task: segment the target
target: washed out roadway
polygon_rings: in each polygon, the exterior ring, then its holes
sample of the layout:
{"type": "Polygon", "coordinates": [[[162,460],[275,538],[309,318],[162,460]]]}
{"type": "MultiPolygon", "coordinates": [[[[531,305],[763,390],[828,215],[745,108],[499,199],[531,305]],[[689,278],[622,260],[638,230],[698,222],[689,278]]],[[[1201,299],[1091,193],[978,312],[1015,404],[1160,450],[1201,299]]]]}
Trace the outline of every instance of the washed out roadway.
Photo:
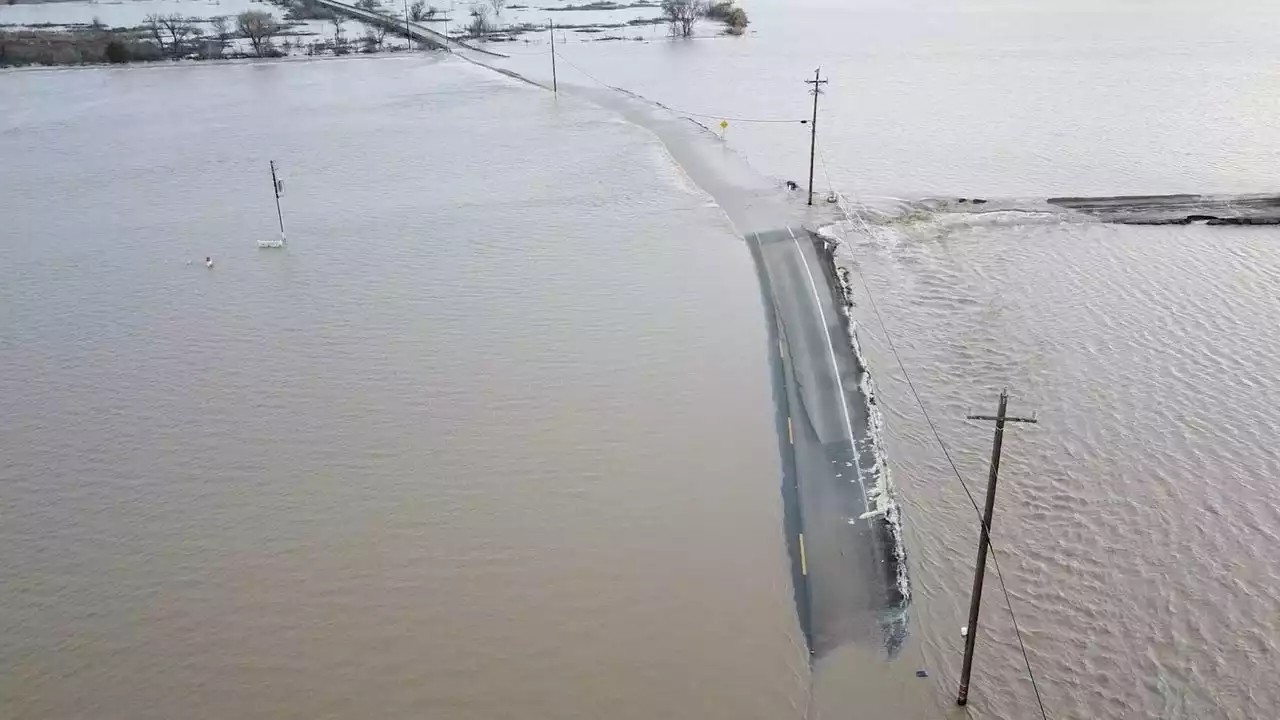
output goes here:
{"type": "Polygon", "coordinates": [[[848,643],[868,644],[893,656],[904,638],[906,600],[898,589],[898,558],[894,538],[882,516],[866,516],[876,507],[872,496],[877,477],[867,438],[867,404],[859,385],[863,370],[851,348],[844,312],[832,287],[832,272],[823,241],[798,227],[748,234],[747,238],[757,263],[770,325],[783,464],[783,488],[787,539],[792,558],[798,612],[811,652],[816,659],[848,643]]]}

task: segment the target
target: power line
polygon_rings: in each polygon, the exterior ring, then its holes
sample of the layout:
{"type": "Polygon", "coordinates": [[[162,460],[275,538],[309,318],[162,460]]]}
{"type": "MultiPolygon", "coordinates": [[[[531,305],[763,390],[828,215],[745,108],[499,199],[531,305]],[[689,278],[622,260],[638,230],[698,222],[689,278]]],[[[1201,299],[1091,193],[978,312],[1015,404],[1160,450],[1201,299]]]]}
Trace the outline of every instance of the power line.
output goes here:
{"type": "Polygon", "coordinates": [[[607,88],[628,94],[643,99],[671,112],[678,114],[704,118],[747,123],[783,123],[802,124],[807,123],[808,119],[753,118],[748,118],[714,114],[700,113],[674,108],[663,103],[646,98],[632,91],[608,83],[591,74],[564,55],[562,49],[558,54],[558,58],[568,64],[593,81],[607,88]]]}
{"type": "Polygon", "coordinates": [[[546,52],[541,51],[535,52],[514,52],[504,47],[503,52],[505,55],[515,57],[541,57],[546,55],[546,52]]]}
{"type": "MultiPolygon", "coordinates": [[[[908,383],[909,387],[948,463],[958,479],[989,538],[992,537],[990,528],[983,519],[975,499],[964,480],[940,436],[935,424],[925,407],[907,370],[896,348],[860,269],[854,266],[891,350],[908,383]]],[[[1042,717],[1047,720],[1047,716],[1016,616],[1012,606],[1012,602],[998,562],[998,555],[992,541],[991,553],[996,572],[1024,661],[1042,717]]]]}
{"type": "MultiPolygon", "coordinates": [[[[546,51],[526,52],[516,52],[509,49],[509,47],[504,46],[501,53],[508,56],[523,57],[546,56],[546,51]]],[[[525,46],[531,46],[539,44],[534,42],[524,41],[525,46]]],[[[515,43],[509,43],[510,45],[515,43]]]]}
{"type": "Polygon", "coordinates": [[[669,111],[679,114],[705,118],[748,123],[804,124],[808,122],[806,119],[767,119],[735,117],[731,116],[700,113],[674,108],[657,101],[649,100],[653,103],[669,111]]]}
{"type": "MultiPolygon", "coordinates": [[[[909,386],[910,390],[946,460],[962,487],[991,543],[991,554],[996,573],[1015,632],[1042,719],[1047,720],[1047,715],[1034,673],[1025,646],[1009,592],[999,564],[993,536],[974,497],[947,448],[934,422],[924,404],[885,323],[860,267],[855,263],[854,268],[875,315],[885,335],[886,341],[909,386]]],[[[852,216],[857,218],[863,229],[869,235],[873,235],[869,226],[856,211],[852,216]]],[[[840,209],[847,219],[851,219],[848,209],[840,202],[840,209]]],[[[824,172],[830,185],[830,175],[823,159],[824,172]]]]}

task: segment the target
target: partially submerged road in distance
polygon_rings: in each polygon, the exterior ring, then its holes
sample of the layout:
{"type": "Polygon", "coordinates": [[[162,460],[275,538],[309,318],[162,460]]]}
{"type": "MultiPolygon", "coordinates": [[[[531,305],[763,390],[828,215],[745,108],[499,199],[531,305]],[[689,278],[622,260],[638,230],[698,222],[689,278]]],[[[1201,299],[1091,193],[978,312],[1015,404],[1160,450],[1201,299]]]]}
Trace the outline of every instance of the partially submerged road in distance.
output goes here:
{"type": "Polygon", "coordinates": [[[797,227],[747,235],[757,265],[769,319],[783,464],[783,492],[788,546],[792,556],[798,614],[813,657],[817,659],[847,643],[869,643],[891,658],[905,640],[907,597],[899,536],[877,509],[876,491],[882,479],[868,434],[868,404],[861,385],[865,371],[852,349],[841,300],[833,290],[834,271],[824,241],[797,227]]]}
{"type": "Polygon", "coordinates": [[[707,143],[707,129],[640,97],[612,89],[576,88],[572,91],[655,133],[689,179],[712,197],[744,239],[755,260],[770,337],[769,348],[777,413],[786,540],[791,555],[797,612],[812,660],[821,659],[835,672],[831,687],[813,688],[818,707],[829,701],[832,713],[856,703],[870,714],[874,707],[885,707],[885,717],[914,717],[903,708],[923,697],[916,674],[918,657],[898,659],[907,639],[909,595],[899,534],[883,515],[863,516],[878,505],[873,491],[882,483],[868,431],[868,400],[861,391],[865,373],[851,347],[841,293],[836,291],[834,264],[823,240],[802,229],[799,223],[819,216],[770,179],[762,177],[736,153],[726,152],[722,142],[707,143]]]}

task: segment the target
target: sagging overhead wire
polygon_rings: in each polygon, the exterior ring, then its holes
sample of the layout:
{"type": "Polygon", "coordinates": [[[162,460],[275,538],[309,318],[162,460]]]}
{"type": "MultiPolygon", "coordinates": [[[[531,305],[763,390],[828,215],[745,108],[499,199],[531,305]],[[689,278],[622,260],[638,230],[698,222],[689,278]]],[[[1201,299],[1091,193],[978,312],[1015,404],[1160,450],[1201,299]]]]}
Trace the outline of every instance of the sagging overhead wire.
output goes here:
{"type": "MultiPolygon", "coordinates": [[[[643,99],[673,113],[695,117],[735,122],[751,123],[784,124],[782,123],[808,124],[808,119],[753,118],[693,112],[672,107],[660,102],[647,98],[643,99]]],[[[637,97],[643,97],[632,91],[604,82],[572,61],[561,52],[557,52],[556,57],[601,86],[637,97]]]]}
{"type": "MultiPolygon", "coordinates": [[[[986,522],[975,498],[960,472],[925,405],[886,325],[860,267],[855,263],[854,268],[878,323],[881,327],[888,346],[905,378],[911,393],[945,458],[967,497],[988,537],[991,556],[1011,620],[1042,720],[1048,719],[1037,681],[1032,668],[1009,592],[999,564],[995,538],[986,522]]],[[[870,226],[856,209],[851,213],[843,197],[834,190],[825,160],[819,150],[819,157],[830,188],[842,213],[849,222],[856,220],[869,237],[875,237],[870,226]]]]}
{"type": "Polygon", "coordinates": [[[1011,600],[998,559],[998,554],[990,526],[986,524],[975,498],[965,482],[940,435],[935,424],[924,405],[912,379],[901,358],[860,269],[855,268],[861,283],[884,334],[888,345],[907,382],[911,392],[944,456],[964,491],[988,536],[991,555],[1000,587],[1002,591],[1028,675],[1043,720],[1047,720],[1047,715],[1011,600]]]}
{"type": "Polygon", "coordinates": [[[515,52],[504,46],[502,49],[503,54],[512,57],[525,57],[546,56],[546,51],[530,52],[515,52]]]}

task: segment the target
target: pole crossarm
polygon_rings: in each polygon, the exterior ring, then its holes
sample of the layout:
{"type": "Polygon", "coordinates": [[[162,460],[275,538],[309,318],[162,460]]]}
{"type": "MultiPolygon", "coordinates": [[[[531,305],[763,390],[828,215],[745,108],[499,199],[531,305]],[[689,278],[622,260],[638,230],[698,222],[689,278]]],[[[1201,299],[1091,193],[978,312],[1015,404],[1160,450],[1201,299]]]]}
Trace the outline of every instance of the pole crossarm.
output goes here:
{"type": "Polygon", "coordinates": [[[821,87],[829,82],[820,78],[821,69],[817,68],[813,80],[803,81],[813,86],[811,92],[814,98],[812,119],[810,124],[811,132],[811,147],[809,169],[807,205],[813,206],[813,186],[816,144],[816,131],[818,111],[818,98],[822,94],[821,87]]]}
{"type": "Polygon", "coordinates": [[[1038,419],[1034,416],[1029,418],[1017,417],[1010,416],[1005,417],[982,415],[968,415],[965,419],[972,420],[982,420],[986,421],[1007,422],[1038,423],[1038,419]]]}

